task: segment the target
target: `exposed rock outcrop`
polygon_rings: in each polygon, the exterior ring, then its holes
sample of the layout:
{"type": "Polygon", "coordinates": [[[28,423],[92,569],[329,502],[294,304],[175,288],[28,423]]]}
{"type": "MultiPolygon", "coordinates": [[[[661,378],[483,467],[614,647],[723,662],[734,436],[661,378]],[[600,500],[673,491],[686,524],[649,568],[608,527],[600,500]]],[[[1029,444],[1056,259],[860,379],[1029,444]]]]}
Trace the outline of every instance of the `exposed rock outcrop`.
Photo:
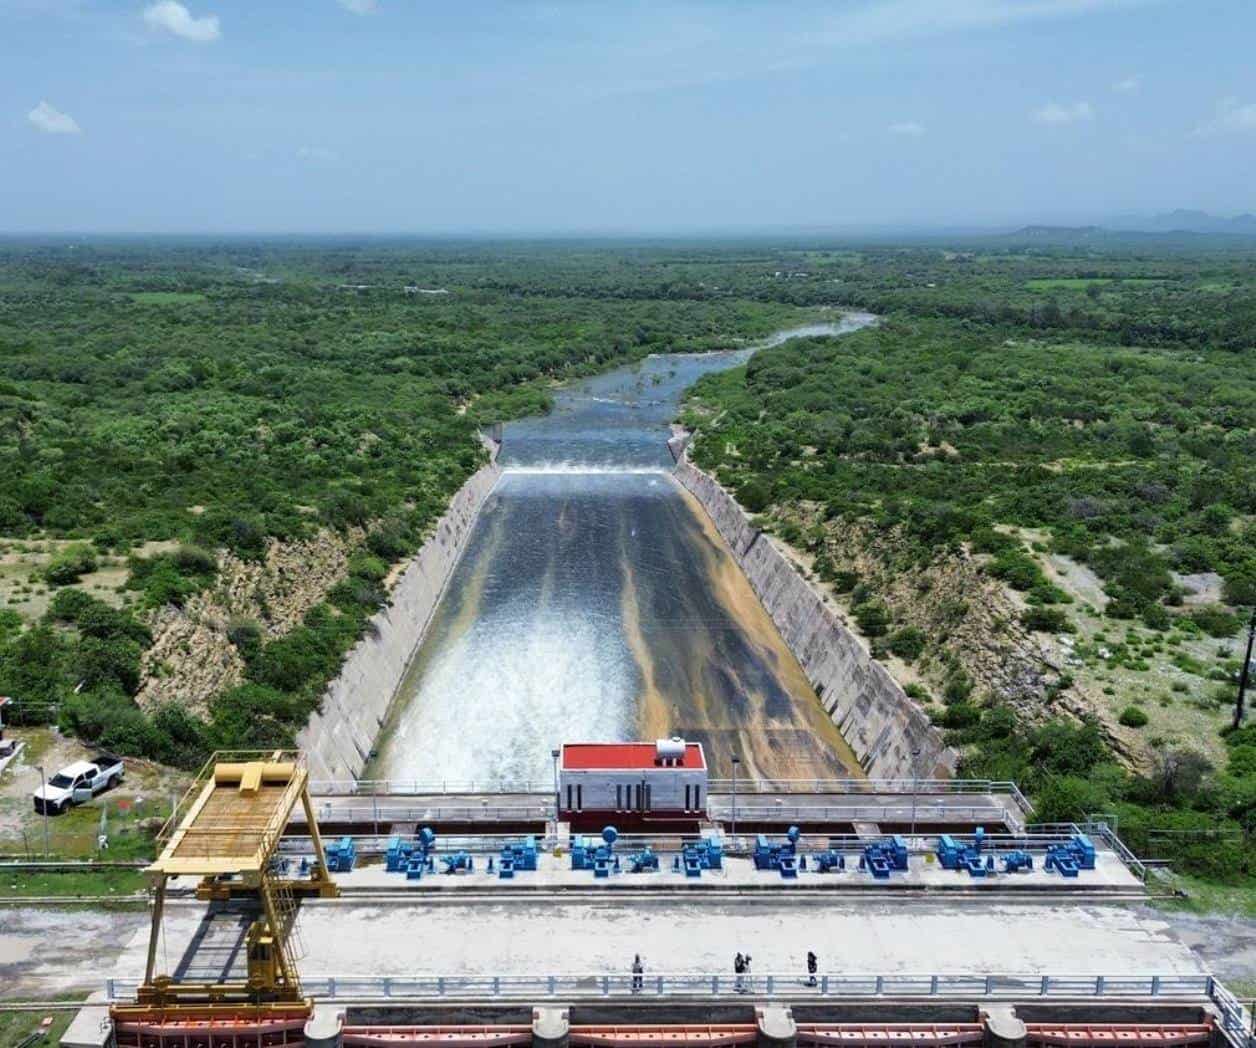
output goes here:
{"type": "Polygon", "coordinates": [[[311,537],[286,543],[271,539],[261,561],[244,561],[228,552],[220,553],[217,581],[212,590],[191,597],[183,608],[165,607],[154,614],[150,623],[155,640],[143,657],[141,686],[136,698],[141,708],[150,709],[174,701],[200,714],[212,696],[243,681],[244,663],[226,634],[232,618],[254,620],[269,639],[286,634],[346,576],[349,555],[365,536],[364,529],[352,528],[342,534],[324,528],[311,537]]]}

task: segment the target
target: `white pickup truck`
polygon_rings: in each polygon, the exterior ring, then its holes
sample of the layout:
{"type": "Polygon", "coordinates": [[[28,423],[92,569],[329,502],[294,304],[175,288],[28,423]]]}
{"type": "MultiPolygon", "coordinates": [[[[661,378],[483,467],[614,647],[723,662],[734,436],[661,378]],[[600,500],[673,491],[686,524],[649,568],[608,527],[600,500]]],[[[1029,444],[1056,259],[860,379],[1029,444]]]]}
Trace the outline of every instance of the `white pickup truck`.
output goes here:
{"type": "Polygon", "coordinates": [[[61,769],[33,793],[34,807],[39,814],[58,815],[73,805],[85,802],[100,793],[119,784],[123,780],[124,768],[122,759],[106,752],[95,756],[89,761],[78,761],[61,769]]]}

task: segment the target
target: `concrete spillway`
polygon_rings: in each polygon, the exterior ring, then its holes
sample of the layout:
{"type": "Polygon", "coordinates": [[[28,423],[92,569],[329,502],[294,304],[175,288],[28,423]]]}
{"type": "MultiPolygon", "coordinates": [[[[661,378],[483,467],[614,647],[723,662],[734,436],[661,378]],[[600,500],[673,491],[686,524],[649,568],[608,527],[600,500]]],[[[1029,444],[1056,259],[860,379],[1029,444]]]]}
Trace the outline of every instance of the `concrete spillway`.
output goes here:
{"type": "MultiPolygon", "coordinates": [[[[582,382],[559,396],[553,414],[506,427],[499,461],[504,471],[484,506],[385,723],[367,776],[430,781],[545,781],[550,775],[550,750],[566,739],[614,740],[677,733],[705,742],[715,775],[728,775],[737,756],[745,773],[769,777],[827,777],[847,774],[859,767],[709,517],[672,476],[666,429],[684,391],[703,373],[740,364],[750,351],[658,357],[582,382]]],[[[858,319],[796,332],[822,335],[863,325],[858,319]]]]}

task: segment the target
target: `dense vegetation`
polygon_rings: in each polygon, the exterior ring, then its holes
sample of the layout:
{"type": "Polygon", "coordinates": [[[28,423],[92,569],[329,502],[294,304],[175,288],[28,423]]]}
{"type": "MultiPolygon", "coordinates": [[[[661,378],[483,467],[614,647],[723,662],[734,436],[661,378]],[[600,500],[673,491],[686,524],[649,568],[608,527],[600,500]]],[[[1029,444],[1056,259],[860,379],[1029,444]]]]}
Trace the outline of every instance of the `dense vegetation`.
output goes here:
{"type": "Polygon", "coordinates": [[[1163,628],[1158,606],[1176,599],[1169,571],[1221,573],[1231,603],[1256,603],[1256,399],[1256,375],[1246,354],[1221,350],[1154,350],[1080,344],[1070,337],[1034,338],[1018,328],[897,316],[879,326],[845,338],[791,343],[757,354],[744,369],[706,377],[698,395],[720,414],[703,422],[694,457],[703,468],[719,468],[752,510],[774,502],[808,500],[823,503],[830,518],[873,519],[879,528],[901,527],[923,550],[965,541],[998,556],[993,571],[1026,592],[1041,586],[1036,568],[994,524],[1051,529],[1055,548],[1090,565],[1105,582],[1114,618],[1144,616],[1163,628]]]}

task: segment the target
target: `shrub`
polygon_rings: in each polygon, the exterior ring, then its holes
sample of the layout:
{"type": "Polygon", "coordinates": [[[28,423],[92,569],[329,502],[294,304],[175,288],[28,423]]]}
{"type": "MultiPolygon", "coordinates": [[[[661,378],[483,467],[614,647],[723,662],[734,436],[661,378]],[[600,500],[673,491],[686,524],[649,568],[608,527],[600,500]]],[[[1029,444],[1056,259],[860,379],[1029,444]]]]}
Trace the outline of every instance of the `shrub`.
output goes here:
{"type": "Polygon", "coordinates": [[[132,557],[128,560],[129,575],[126,588],[143,591],[143,605],[153,608],[169,605],[181,607],[189,597],[207,587],[213,580],[217,572],[217,560],[211,553],[197,547],[185,546],[171,553],[161,554],[146,558],[132,557]]]}
{"type": "Polygon", "coordinates": [[[763,512],[772,502],[771,486],[764,478],[756,476],[750,478],[741,484],[736,490],[737,499],[749,512],[755,513],[763,512]]]}
{"type": "Polygon", "coordinates": [[[1029,556],[1018,550],[1009,550],[997,556],[988,569],[993,576],[1000,579],[1016,590],[1027,591],[1039,585],[1047,585],[1045,578],[1038,566],[1029,556]]]}
{"type": "Polygon", "coordinates": [[[841,593],[845,593],[852,592],[859,583],[859,576],[857,572],[840,570],[833,573],[832,584],[836,592],[841,593]]]}
{"type": "Polygon", "coordinates": [[[261,651],[263,640],[261,628],[257,622],[251,619],[237,617],[232,619],[228,624],[227,635],[228,639],[236,648],[244,660],[248,662],[255,658],[261,651]]]}
{"type": "Polygon", "coordinates": [[[1190,619],[1205,633],[1214,638],[1225,639],[1233,636],[1240,630],[1241,622],[1239,618],[1220,607],[1199,607],[1190,613],[1190,619]]]}
{"type": "Polygon", "coordinates": [[[889,650],[895,655],[907,662],[912,662],[922,654],[927,639],[923,631],[913,626],[908,626],[900,629],[891,634],[888,639],[889,650]]]}
{"type": "Polygon", "coordinates": [[[877,637],[885,634],[891,621],[888,609],[882,604],[878,602],[867,602],[853,607],[853,613],[860,630],[866,637],[877,637]]]}
{"type": "Polygon", "coordinates": [[[949,674],[944,684],[943,700],[948,706],[964,702],[971,696],[974,686],[972,681],[962,669],[958,669],[949,674]]]}
{"type": "Polygon", "coordinates": [[[1119,723],[1125,727],[1136,728],[1145,727],[1149,720],[1148,716],[1143,710],[1136,706],[1128,706],[1121,713],[1119,717],[1119,723]]]}
{"type": "Polygon", "coordinates": [[[83,544],[76,544],[66,547],[53,557],[44,570],[43,575],[48,584],[54,586],[64,586],[78,581],[81,576],[96,570],[97,564],[95,553],[90,546],[83,544]]]}
{"type": "Polygon", "coordinates": [[[1074,628],[1063,611],[1054,608],[1040,607],[1031,607],[1022,612],[1020,620],[1026,628],[1035,631],[1051,633],[1074,632],[1074,628]]]}

